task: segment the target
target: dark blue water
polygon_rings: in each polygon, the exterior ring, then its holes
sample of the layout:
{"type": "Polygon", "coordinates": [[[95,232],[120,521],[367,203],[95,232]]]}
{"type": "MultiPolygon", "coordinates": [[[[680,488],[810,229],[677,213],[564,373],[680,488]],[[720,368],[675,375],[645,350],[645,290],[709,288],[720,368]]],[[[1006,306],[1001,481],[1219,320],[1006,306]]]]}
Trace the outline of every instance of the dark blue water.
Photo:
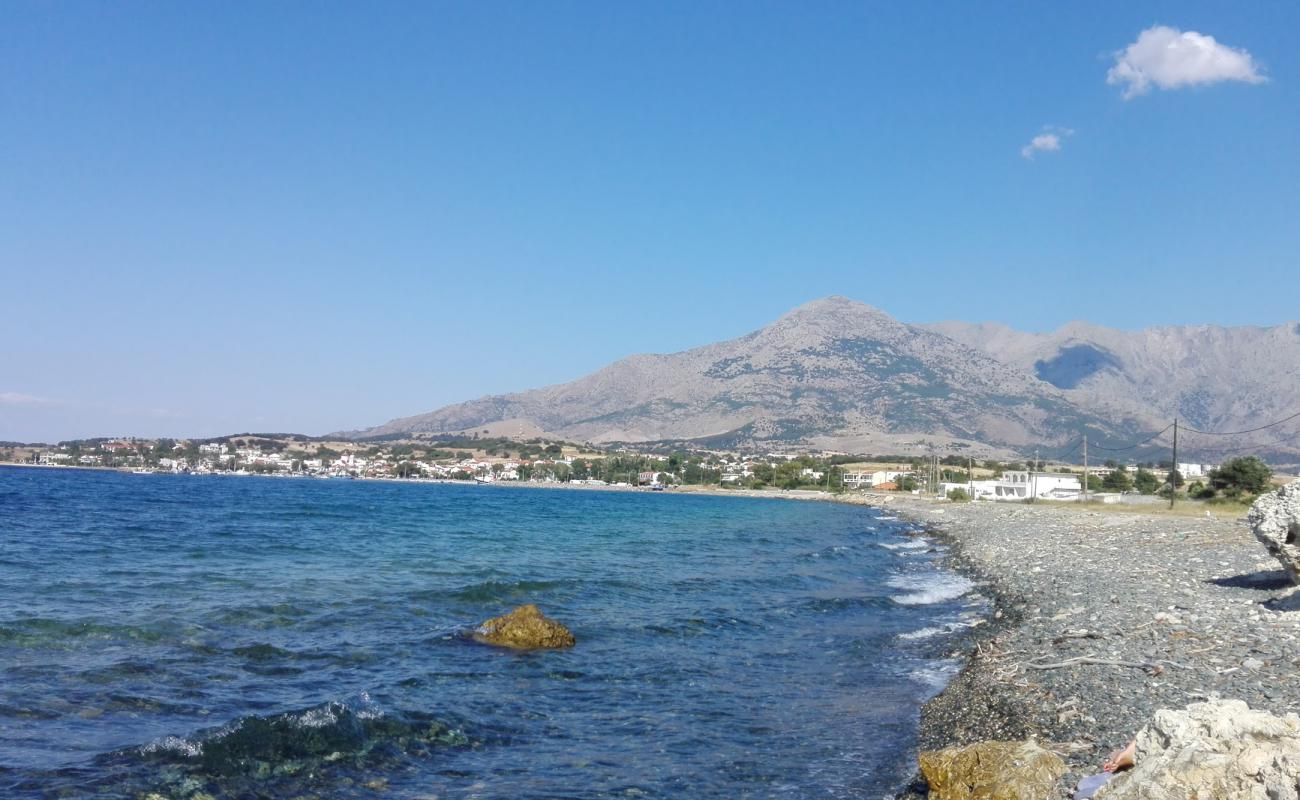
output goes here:
{"type": "Polygon", "coordinates": [[[0,468],[0,797],[171,797],[599,798],[884,797],[908,777],[919,705],[941,685],[952,664],[938,659],[947,633],[975,613],[966,583],[938,570],[937,555],[903,523],[864,507],[762,499],[369,482],[140,475],[0,468]],[[579,640],[572,650],[522,653],[476,644],[463,631],[527,601],[570,626],[579,640]]]}

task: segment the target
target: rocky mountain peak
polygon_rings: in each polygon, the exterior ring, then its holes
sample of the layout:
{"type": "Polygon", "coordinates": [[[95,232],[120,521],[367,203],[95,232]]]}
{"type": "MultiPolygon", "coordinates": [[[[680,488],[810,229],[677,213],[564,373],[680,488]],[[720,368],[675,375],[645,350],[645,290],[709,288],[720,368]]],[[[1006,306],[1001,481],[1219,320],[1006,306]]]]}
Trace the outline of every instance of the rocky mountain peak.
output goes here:
{"type": "Polygon", "coordinates": [[[908,327],[876,307],[840,296],[830,296],[803,304],[786,313],[773,323],[757,333],[764,338],[782,340],[790,344],[803,343],[810,344],[827,340],[864,337],[885,338],[904,330],[908,327]]]}

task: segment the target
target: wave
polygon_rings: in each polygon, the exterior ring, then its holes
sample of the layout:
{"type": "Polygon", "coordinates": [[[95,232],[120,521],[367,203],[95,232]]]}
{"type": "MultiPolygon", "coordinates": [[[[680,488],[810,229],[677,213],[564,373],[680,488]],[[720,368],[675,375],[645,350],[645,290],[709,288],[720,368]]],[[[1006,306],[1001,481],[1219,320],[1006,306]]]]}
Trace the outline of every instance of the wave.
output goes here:
{"type": "Polygon", "coordinates": [[[358,774],[397,768],[408,759],[433,756],[441,749],[473,746],[482,742],[470,738],[463,725],[422,712],[386,713],[365,694],[346,701],[333,701],[304,709],[268,716],[246,716],[189,737],[165,736],[140,747],[100,757],[122,777],[116,788],[137,791],[142,787],[169,796],[191,796],[196,790],[219,796],[295,796],[303,792],[327,791],[334,781],[358,774]]]}
{"type": "Polygon", "coordinates": [[[881,547],[895,552],[912,551],[920,551],[932,549],[933,545],[931,543],[921,539],[909,539],[898,542],[883,542],[878,545],[881,547]]]}
{"type": "Polygon", "coordinates": [[[570,580],[525,580],[507,581],[489,580],[465,586],[451,594],[454,599],[478,603],[487,603],[518,599],[537,593],[572,585],[577,582],[570,580]]]}
{"type": "Polygon", "coordinates": [[[849,610],[868,608],[886,608],[889,604],[889,599],[870,595],[859,595],[846,597],[816,598],[803,603],[803,609],[817,613],[828,613],[849,610]]]}
{"type": "Polygon", "coordinates": [[[910,678],[923,686],[927,691],[927,696],[932,696],[942,691],[960,671],[962,663],[958,660],[950,659],[930,663],[925,666],[914,669],[908,674],[910,678]]]}
{"type": "Polygon", "coordinates": [[[921,640],[950,634],[984,624],[984,619],[977,617],[972,617],[960,621],[950,622],[938,627],[932,626],[923,627],[917,630],[898,634],[898,640],[921,640]]]}
{"type": "Polygon", "coordinates": [[[838,559],[848,557],[852,552],[852,547],[848,545],[833,545],[822,549],[823,550],[804,553],[796,556],[795,560],[801,562],[806,562],[825,559],[838,559]]]}
{"type": "Polygon", "coordinates": [[[903,605],[928,605],[957,599],[973,589],[974,585],[969,579],[959,575],[940,575],[908,577],[901,576],[890,579],[886,584],[894,588],[905,590],[904,593],[892,596],[894,602],[903,605]]]}
{"type": "Polygon", "coordinates": [[[92,639],[112,639],[136,642],[158,642],[168,637],[170,633],[157,627],[105,624],[90,620],[72,621],[43,618],[29,618],[6,622],[4,627],[0,627],[0,643],[27,648],[59,646],[70,646],[69,640],[92,639]]]}

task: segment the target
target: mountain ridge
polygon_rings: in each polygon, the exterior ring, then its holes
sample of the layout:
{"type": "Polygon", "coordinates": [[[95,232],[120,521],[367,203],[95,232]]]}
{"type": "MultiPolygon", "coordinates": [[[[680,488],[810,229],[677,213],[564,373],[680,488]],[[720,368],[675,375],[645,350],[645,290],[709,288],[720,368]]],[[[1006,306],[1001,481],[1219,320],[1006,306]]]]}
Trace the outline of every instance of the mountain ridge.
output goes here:
{"type": "Polygon", "coordinates": [[[441,433],[512,427],[590,443],[698,442],[719,446],[804,446],[865,452],[921,446],[930,451],[981,454],[1065,451],[1085,430],[1099,447],[1142,438],[1177,416],[1200,426],[1227,428],[1277,416],[1300,392],[1300,326],[1156,326],[1138,331],[1121,331],[1077,320],[1045,333],[1024,333],[1001,323],[903,323],[881,309],[837,295],[800,304],[764,327],[738,337],[668,354],[643,353],[629,356],[572,381],[519,392],[483,397],[341,435],[357,438],[406,433],[441,433]]]}
{"type": "Polygon", "coordinates": [[[597,443],[721,439],[737,444],[809,444],[824,447],[899,445],[926,439],[930,448],[1005,451],[1034,445],[1063,445],[1081,428],[1096,429],[1101,436],[1120,437],[1141,429],[1149,420],[1129,408],[1100,414],[1072,405],[1067,393],[1019,368],[940,332],[898,321],[883,310],[834,295],[797,306],[768,325],[737,338],[669,354],[636,354],[577,379],[532,390],[484,397],[344,434],[359,437],[401,433],[462,431],[509,421],[567,438],[597,443]]]}

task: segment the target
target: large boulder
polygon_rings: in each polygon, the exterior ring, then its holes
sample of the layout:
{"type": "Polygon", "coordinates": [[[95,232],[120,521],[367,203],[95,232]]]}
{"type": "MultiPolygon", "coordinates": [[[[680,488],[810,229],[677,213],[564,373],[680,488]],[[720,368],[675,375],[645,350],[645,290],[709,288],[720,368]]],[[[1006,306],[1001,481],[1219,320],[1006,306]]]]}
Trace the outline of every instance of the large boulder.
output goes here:
{"type": "Polygon", "coordinates": [[[535,604],[527,604],[519,607],[507,614],[487,620],[475,632],[475,638],[486,643],[520,649],[551,649],[573,647],[576,642],[574,635],[562,624],[544,616],[535,604]]]}
{"type": "Polygon", "coordinates": [[[1054,795],[1054,787],[1066,768],[1062,758],[1032,742],[987,741],[965,747],[922,752],[919,757],[921,771],[929,786],[931,800],[1043,800],[1054,795]]]}
{"type": "Polygon", "coordinates": [[[1160,710],[1136,737],[1135,767],[1112,778],[1096,795],[1097,800],[1292,800],[1300,796],[1300,717],[1292,713],[1282,717],[1251,709],[1242,701],[1220,700],[1190,705],[1185,711],[1160,710]]]}
{"type": "Polygon", "coordinates": [[[1247,519],[1256,538],[1265,545],[1271,554],[1281,562],[1293,583],[1300,583],[1300,480],[1296,480],[1277,490],[1259,497],[1248,512],[1247,519]]]}

